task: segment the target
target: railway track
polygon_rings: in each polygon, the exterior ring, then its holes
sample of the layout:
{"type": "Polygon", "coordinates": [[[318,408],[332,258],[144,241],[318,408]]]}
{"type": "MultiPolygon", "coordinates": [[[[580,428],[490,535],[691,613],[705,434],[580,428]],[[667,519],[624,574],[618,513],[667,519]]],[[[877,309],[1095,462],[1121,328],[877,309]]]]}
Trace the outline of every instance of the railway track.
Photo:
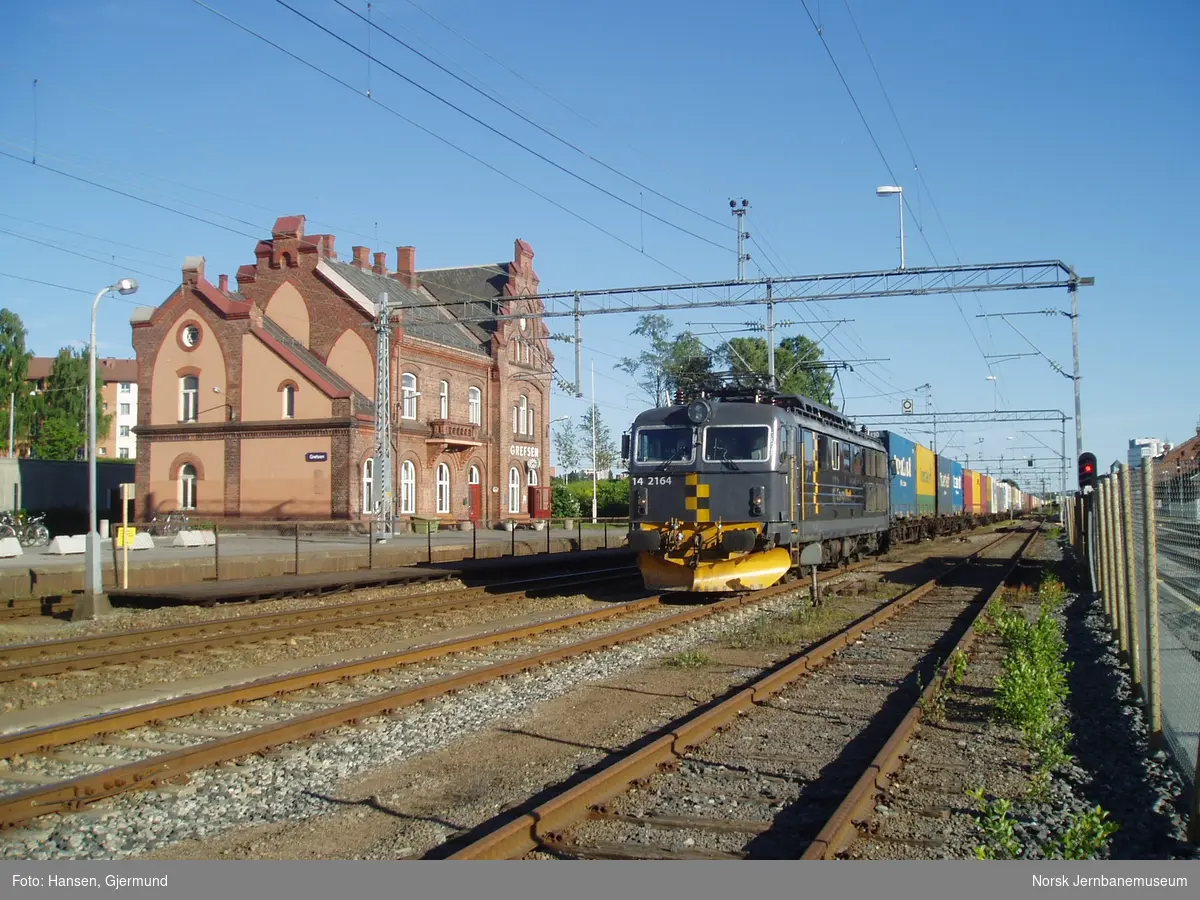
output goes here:
{"type": "MultiPolygon", "coordinates": [[[[85,637],[0,646],[0,683],[132,662],[261,641],[287,638],[332,629],[362,629],[386,622],[431,615],[476,606],[512,601],[579,583],[580,573],[520,579],[506,584],[533,585],[520,590],[498,593],[494,590],[506,583],[459,589],[434,602],[420,602],[423,595],[373,599],[305,609],[250,615],[179,625],[113,632],[85,637]]],[[[626,581],[639,575],[635,566],[589,570],[586,574],[590,584],[626,581]]]]}
{"type": "MultiPolygon", "coordinates": [[[[177,782],[187,772],[267,750],[375,716],[388,715],[414,704],[538,666],[623,643],[792,592],[807,590],[807,584],[795,583],[678,611],[662,604],[662,595],[613,604],[606,608],[488,632],[434,644],[113,711],[78,720],[0,736],[0,786],[30,784],[34,787],[0,794],[0,828],[51,813],[72,811],[111,795],[177,782]],[[632,623],[614,631],[607,620],[632,619],[632,623]],[[584,632],[564,642],[561,632],[584,632]],[[550,645],[530,649],[530,640],[550,645]]],[[[868,562],[822,574],[821,581],[835,580],[872,563],[868,562]]]]}
{"type": "Polygon", "coordinates": [[[69,615],[74,609],[74,602],[72,598],[14,598],[0,606],[0,622],[16,620],[29,617],[46,616],[64,617],[69,615]]]}
{"type": "Polygon", "coordinates": [[[913,589],[835,635],[660,732],[660,737],[619,755],[588,778],[563,789],[535,807],[495,819],[433,853],[455,859],[539,857],[570,858],[786,858],[833,856],[855,832],[855,823],[874,796],[876,783],[893,770],[945,670],[936,665],[973,636],[973,622],[1015,569],[1035,530],[1009,559],[996,560],[997,545],[1018,535],[1008,534],[937,577],[913,589]]]}

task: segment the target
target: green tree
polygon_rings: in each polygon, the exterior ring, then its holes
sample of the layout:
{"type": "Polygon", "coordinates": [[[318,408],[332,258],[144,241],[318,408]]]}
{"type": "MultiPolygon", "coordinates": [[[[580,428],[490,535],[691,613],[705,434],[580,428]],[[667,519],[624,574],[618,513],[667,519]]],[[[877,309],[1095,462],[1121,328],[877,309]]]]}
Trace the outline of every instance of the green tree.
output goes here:
{"type": "MultiPolygon", "coordinates": [[[[576,428],[568,421],[563,421],[557,424],[553,434],[557,458],[566,476],[579,468],[581,453],[577,438],[576,428]]],[[[588,438],[590,444],[590,432],[588,438]]]]}
{"type": "MultiPolygon", "coordinates": [[[[831,371],[813,366],[822,360],[823,350],[818,343],[805,336],[795,335],[782,339],[777,346],[775,364],[778,388],[782,393],[801,395],[827,405],[832,405],[835,378],[831,371]]],[[[766,384],[769,367],[767,344],[763,338],[732,338],[722,352],[722,358],[728,365],[737,382],[743,385],[766,384]]]]}
{"type": "Polygon", "coordinates": [[[0,310],[0,404],[3,408],[0,420],[3,424],[3,439],[6,443],[9,426],[10,397],[16,409],[14,429],[16,439],[28,436],[32,415],[35,405],[30,399],[26,381],[29,360],[32,355],[26,348],[27,332],[18,314],[5,308],[0,310]]]}
{"type": "Polygon", "coordinates": [[[593,462],[592,452],[593,430],[593,409],[595,416],[595,469],[597,473],[611,471],[616,463],[617,453],[611,434],[598,409],[588,406],[578,424],[578,434],[580,442],[580,458],[590,468],[593,462]]]}
{"type": "Polygon", "coordinates": [[[648,314],[640,317],[631,335],[644,338],[650,346],[636,357],[624,357],[616,367],[634,377],[637,384],[656,407],[673,403],[673,395],[678,389],[690,396],[714,384],[715,378],[712,368],[712,355],[694,334],[686,330],[672,336],[668,318],[661,314],[648,314]]]}
{"type": "Polygon", "coordinates": [[[81,449],[86,445],[86,437],[76,424],[60,410],[54,410],[42,421],[33,447],[34,453],[38,459],[59,460],[73,460],[77,458],[81,449]]]}
{"type": "MultiPolygon", "coordinates": [[[[34,445],[43,445],[42,434],[53,419],[61,418],[80,434],[79,447],[85,447],[87,430],[86,413],[86,390],[88,378],[88,360],[86,351],[64,348],[59,351],[47,380],[46,392],[39,399],[41,403],[40,422],[34,423],[34,445]]],[[[98,373],[95,389],[97,434],[98,442],[108,437],[113,415],[103,411],[102,391],[103,381],[98,373]]],[[[46,457],[39,452],[40,458],[74,459],[76,455],[46,457]]],[[[55,429],[60,441],[65,438],[65,432],[59,425],[55,429]]]]}

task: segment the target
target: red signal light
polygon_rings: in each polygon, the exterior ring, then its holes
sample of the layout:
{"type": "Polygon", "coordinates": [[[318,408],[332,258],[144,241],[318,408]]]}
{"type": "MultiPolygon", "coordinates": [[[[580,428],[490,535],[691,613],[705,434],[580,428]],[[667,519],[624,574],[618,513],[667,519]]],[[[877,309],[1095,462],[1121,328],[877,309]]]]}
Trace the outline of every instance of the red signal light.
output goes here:
{"type": "Polygon", "coordinates": [[[1090,474],[1092,471],[1092,466],[1089,464],[1085,464],[1084,468],[1084,472],[1090,474]]]}

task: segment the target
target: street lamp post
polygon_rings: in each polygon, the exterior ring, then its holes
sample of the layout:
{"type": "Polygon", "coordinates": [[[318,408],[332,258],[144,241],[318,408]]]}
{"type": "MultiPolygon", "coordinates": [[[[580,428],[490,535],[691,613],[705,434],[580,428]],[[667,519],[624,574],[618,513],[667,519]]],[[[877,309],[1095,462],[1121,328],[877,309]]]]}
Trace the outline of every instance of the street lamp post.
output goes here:
{"type": "Polygon", "coordinates": [[[597,489],[598,485],[597,462],[597,431],[594,359],[591,364],[592,417],[591,415],[592,435],[593,488],[592,497],[592,523],[597,524],[597,489]]]}
{"type": "Polygon", "coordinates": [[[85,578],[84,593],[77,604],[73,618],[78,619],[91,618],[108,608],[107,599],[103,598],[102,589],[100,536],[98,530],[97,505],[96,432],[97,428],[95,388],[96,378],[96,314],[99,301],[107,292],[116,291],[123,295],[133,294],[139,289],[135,279],[124,278],[98,292],[92,304],[89,350],[89,376],[87,388],[88,457],[88,500],[89,514],[87,539],[85,549],[85,578]]]}
{"type": "Polygon", "coordinates": [[[904,227],[904,213],[903,190],[901,186],[881,186],[876,189],[877,196],[884,197],[893,195],[897,195],[899,200],[900,236],[900,249],[901,255],[900,270],[905,270],[905,250],[904,227]]]}

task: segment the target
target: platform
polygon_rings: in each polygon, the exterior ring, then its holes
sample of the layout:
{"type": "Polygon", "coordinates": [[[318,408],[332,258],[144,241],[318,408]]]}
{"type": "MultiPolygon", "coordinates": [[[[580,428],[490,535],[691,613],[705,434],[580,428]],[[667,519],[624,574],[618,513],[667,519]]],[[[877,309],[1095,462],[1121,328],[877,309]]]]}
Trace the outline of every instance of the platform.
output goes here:
{"type": "Polygon", "coordinates": [[[327,594],[332,592],[415,583],[456,578],[469,585],[480,584],[499,573],[510,572],[519,577],[535,569],[540,576],[576,571],[582,573],[610,565],[633,564],[635,555],[627,549],[610,549],[471,560],[410,566],[210,581],[152,587],[108,590],[108,595],[114,606],[214,605],[223,602],[252,601],[327,594]]]}

